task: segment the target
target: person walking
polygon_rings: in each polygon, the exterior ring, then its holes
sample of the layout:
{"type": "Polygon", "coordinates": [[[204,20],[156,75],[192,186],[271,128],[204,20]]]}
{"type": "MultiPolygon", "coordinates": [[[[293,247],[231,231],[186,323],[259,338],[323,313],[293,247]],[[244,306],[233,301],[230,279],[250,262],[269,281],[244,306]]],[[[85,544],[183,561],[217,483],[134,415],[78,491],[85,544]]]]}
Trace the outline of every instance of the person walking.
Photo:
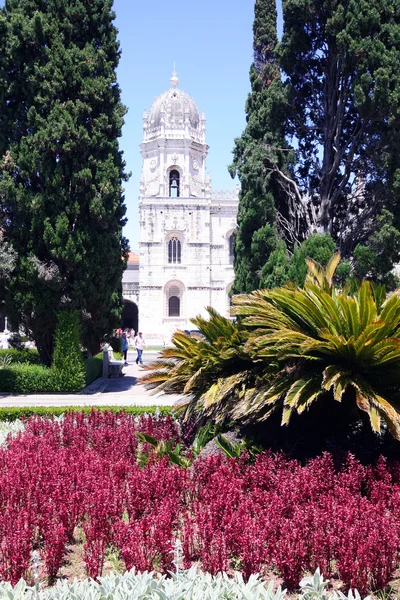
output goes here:
{"type": "Polygon", "coordinates": [[[134,345],[137,351],[137,355],[136,364],[140,363],[141,365],[143,364],[142,353],[143,355],[143,350],[146,346],[146,344],[141,332],[139,332],[134,341],[134,345]]]}
{"type": "Polygon", "coordinates": [[[125,362],[123,363],[128,366],[127,357],[128,345],[128,341],[127,334],[124,332],[123,331],[121,338],[122,343],[122,347],[123,357],[125,362]]]}

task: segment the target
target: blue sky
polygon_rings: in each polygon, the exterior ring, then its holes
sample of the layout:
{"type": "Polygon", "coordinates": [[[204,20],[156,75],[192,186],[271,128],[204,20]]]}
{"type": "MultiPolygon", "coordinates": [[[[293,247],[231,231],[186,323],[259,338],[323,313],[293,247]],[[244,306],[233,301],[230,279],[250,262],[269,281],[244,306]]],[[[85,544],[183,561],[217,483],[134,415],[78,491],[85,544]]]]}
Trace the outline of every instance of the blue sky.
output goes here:
{"type": "MultiPolygon", "coordinates": [[[[207,122],[207,142],[210,148],[207,164],[214,188],[234,188],[234,184],[227,170],[235,138],[240,135],[245,126],[245,103],[249,89],[249,70],[252,59],[252,28],[254,13],[254,0],[204,0],[197,2],[190,0],[175,0],[171,3],[160,0],[113,0],[122,54],[117,76],[122,92],[122,100],[128,109],[120,142],[131,178],[125,185],[125,198],[128,222],[123,232],[130,241],[132,250],[138,250],[139,236],[138,213],[138,196],[141,162],[139,147],[142,136],[142,115],[145,108],[149,109],[155,98],[170,86],[169,82],[175,61],[181,89],[193,97],[199,109],[206,112],[207,122]]],[[[4,4],[4,0],[0,0],[0,6],[4,4]]]]}

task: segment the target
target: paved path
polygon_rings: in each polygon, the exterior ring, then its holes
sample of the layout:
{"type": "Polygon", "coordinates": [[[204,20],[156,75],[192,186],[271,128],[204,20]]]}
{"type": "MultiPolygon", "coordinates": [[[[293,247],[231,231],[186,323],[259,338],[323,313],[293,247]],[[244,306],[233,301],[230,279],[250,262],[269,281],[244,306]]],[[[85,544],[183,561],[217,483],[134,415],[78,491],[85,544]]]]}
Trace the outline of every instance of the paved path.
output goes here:
{"type": "MultiPolygon", "coordinates": [[[[122,369],[126,376],[113,379],[101,378],[89,386],[84,391],[77,394],[37,394],[17,395],[0,393],[0,407],[23,406],[97,406],[102,405],[131,406],[135,405],[148,406],[154,405],[165,406],[170,406],[182,400],[183,396],[174,394],[168,395],[161,393],[154,394],[147,390],[139,382],[143,369],[135,363],[136,351],[129,351],[128,356],[128,366],[122,369]]],[[[144,351],[144,362],[150,362],[156,358],[157,353],[144,351]]]]}

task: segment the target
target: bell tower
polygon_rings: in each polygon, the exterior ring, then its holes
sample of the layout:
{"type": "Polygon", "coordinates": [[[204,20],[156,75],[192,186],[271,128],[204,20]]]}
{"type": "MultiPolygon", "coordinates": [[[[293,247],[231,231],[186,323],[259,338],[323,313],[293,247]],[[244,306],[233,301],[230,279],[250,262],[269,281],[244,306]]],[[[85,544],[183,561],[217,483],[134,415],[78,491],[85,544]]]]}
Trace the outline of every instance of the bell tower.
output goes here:
{"type": "Polygon", "coordinates": [[[225,200],[221,199],[214,205],[211,189],[211,181],[206,172],[206,161],[208,150],[206,139],[206,115],[200,113],[193,99],[179,88],[179,80],[174,70],[170,83],[170,88],[155,99],[149,111],[145,111],[143,117],[143,138],[140,148],[143,162],[140,186],[139,208],[140,212],[139,327],[146,339],[155,344],[168,343],[174,331],[194,328],[189,319],[198,314],[206,315],[206,306],[213,306],[226,315],[227,284],[233,280],[233,271],[228,252],[229,243],[227,235],[234,229],[236,221],[237,201],[229,203],[229,214],[225,208],[225,200]]]}
{"type": "Polygon", "coordinates": [[[206,128],[206,119],[204,113],[201,117],[193,99],[178,88],[179,80],[175,71],[170,80],[171,88],[156,99],[149,112],[145,111],[143,117],[143,140],[140,147],[143,160],[143,164],[141,184],[141,196],[148,198],[199,197],[204,197],[206,188],[205,173],[205,162],[208,150],[205,138],[206,128]]]}

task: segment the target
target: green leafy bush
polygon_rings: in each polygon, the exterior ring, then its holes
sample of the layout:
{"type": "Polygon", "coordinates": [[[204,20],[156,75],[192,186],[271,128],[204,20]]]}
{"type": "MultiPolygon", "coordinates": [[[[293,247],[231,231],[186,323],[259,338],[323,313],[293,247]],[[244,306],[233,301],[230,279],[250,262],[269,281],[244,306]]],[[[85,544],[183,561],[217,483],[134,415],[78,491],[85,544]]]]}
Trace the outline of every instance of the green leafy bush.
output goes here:
{"type": "Polygon", "coordinates": [[[296,283],[301,286],[304,285],[307,273],[307,266],[306,259],[310,257],[325,267],[328,262],[336,251],[336,245],[332,237],[328,234],[319,234],[315,233],[303,242],[300,246],[295,248],[292,256],[290,260],[290,265],[288,271],[288,280],[296,283]]]}
{"type": "Polygon", "coordinates": [[[77,377],[71,372],[70,376],[65,372],[60,372],[53,368],[50,368],[39,365],[21,364],[10,364],[10,365],[0,369],[0,392],[5,392],[17,394],[38,393],[67,392],[73,392],[78,391],[84,387],[84,381],[77,377]]]}
{"type": "Polygon", "coordinates": [[[368,239],[365,245],[361,244],[357,244],[354,253],[354,267],[355,275],[360,279],[367,278],[373,281],[385,284],[386,288],[390,291],[396,289],[400,283],[398,276],[393,273],[393,266],[398,263],[400,258],[400,231],[394,226],[395,222],[394,215],[387,210],[383,210],[381,214],[376,218],[376,230],[368,239]]]}
{"type": "Polygon", "coordinates": [[[51,370],[53,374],[55,386],[53,391],[57,391],[72,392],[81,390],[85,384],[85,368],[80,347],[80,328],[78,312],[73,310],[65,310],[58,313],[57,327],[55,337],[55,346],[51,370]]]}
{"type": "MultiPolygon", "coordinates": [[[[93,409],[93,407],[87,406],[66,406],[46,407],[40,406],[38,407],[32,406],[30,407],[0,407],[0,422],[12,422],[21,419],[25,419],[34,416],[48,417],[48,418],[60,416],[68,412],[80,412],[88,415],[93,409]]],[[[148,414],[164,416],[171,413],[173,407],[167,406],[133,406],[129,407],[107,406],[96,406],[96,410],[105,411],[112,413],[125,413],[137,416],[148,414]]]]}
{"type": "Polygon", "coordinates": [[[18,350],[11,348],[10,349],[0,350],[0,357],[7,355],[10,356],[11,363],[29,364],[40,365],[40,359],[39,354],[37,350],[29,349],[18,350]]]}
{"type": "Polygon", "coordinates": [[[79,317],[77,311],[61,311],[58,316],[53,363],[51,369],[37,364],[29,364],[30,359],[37,356],[33,351],[25,351],[7,350],[7,354],[13,355],[13,363],[0,370],[0,391],[12,393],[66,392],[73,392],[81,390],[85,384],[85,367],[81,352],[79,340],[79,317]]]}
{"type": "Polygon", "coordinates": [[[8,368],[12,363],[11,357],[7,354],[2,354],[4,355],[0,355],[0,369],[8,368]]]}
{"type": "Polygon", "coordinates": [[[39,365],[21,364],[13,364],[6,368],[0,369],[0,391],[11,393],[27,393],[48,392],[55,391],[55,383],[54,374],[51,369],[39,365]]]}
{"type": "Polygon", "coordinates": [[[90,384],[97,379],[102,376],[103,360],[103,353],[101,352],[95,356],[86,360],[85,365],[86,372],[85,373],[85,382],[86,386],[90,384]]]}

